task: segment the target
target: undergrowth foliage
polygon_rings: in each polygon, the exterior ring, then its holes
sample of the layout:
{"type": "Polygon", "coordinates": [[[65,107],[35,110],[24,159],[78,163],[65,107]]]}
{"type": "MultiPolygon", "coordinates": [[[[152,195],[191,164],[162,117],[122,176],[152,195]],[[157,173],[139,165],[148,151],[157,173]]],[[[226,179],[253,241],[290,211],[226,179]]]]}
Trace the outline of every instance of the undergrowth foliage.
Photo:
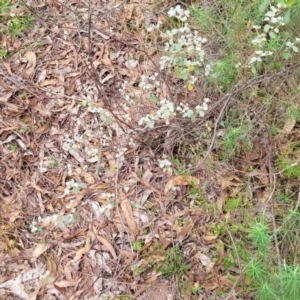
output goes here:
{"type": "MultiPolygon", "coordinates": [[[[138,170],[138,162],[126,165],[133,153],[138,153],[146,145],[155,155],[155,171],[167,179],[176,173],[179,184],[190,188],[184,197],[180,186],[174,185],[167,189],[188,202],[189,211],[204,209],[208,215],[221,214],[228,229],[234,231],[229,242],[219,244],[219,251],[223,256],[217,263],[225,262],[220,270],[226,272],[236,265],[234,254],[239,258],[240,271],[246,280],[238,284],[237,297],[241,297],[243,292],[247,292],[258,300],[299,300],[300,286],[299,254],[300,248],[299,230],[300,222],[299,206],[300,196],[294,201],[299,189],[291,179],[297,181],[300,177],[300,158],[299,143],[292,140],[290,134],[300,121],[299,86],[300,74],[286,73],[288,79],[276,78],[279,73],[298,63],[300,39],[299,16],[300,0],[266,0],[242,1],[229,0],[219,2],[208,8],[196,4],[189,9],[180,5],[171,6],[166,12],[167,21],[160,21],[145,28],[149,41],[154,35],[161,44],[157,46],[157,65],[145,68],[130,81],[125,74],[117,91],[119,96],[118,103],[102,104],[92,97],[95,89],[88,84],[83,85],[78,107],[79,112],[72,134],[64,133],[61,143],[62,150],[76,160],[81,166],[64,165],[63,187],[58,192],[57,200],[70,199],[63,207],[71,213],[63,214],[52,209],[53,215],[45,218],[38,217],[27,226],[32,234],[39,234],[46,227],[54,224],[64,231],[78,223],[78,216],[75,202],[81,200],[81,192],[89,187],[83,180],[90,178],[87,173],[92,165],[95,176],[99,178],[105,172],[117,181],[120,172],[127,168],[138,170]],[[216,204],[211,201],[218,192],[217,183],[212,183],[220,169],[228,169],[232,174],[236,171],[248,178],[243,182],[235,177],[232,184],[221,178],[220,185],[229,194],[216,204]],[[200,168],[203,186],[186,178],[193,178],[193,167],[203,158],[200,168]],[[89,129],[85,118],[98,121],[96,130],[89,129]],[[242,221],[232,220],[234,213],[242,211],[241,207],[246,207],[241,216],[242,221]],[[229,250],[236,237],[242,244],[229,250]],[[258,211],[263,212],[256,221],[254,217],[258,211]],[[100,147],[96,146],[95,140],[99,140],[100,147]],[[168,153],[168,143],[172,144],[168,153]],[[229,257],[224,254],[227,250],[229,257]]],[[[130,266],[136,279],[146,270],[154,269],[164,276],[170,276],[189,273],[189,267],[186,263],[184,244],[164,249],[166,258],[163,262],[152,261],[144,265],[140,259],[130,266]]],[[[0,18],[1,32],[13,39],[21,35],[33,19],[29,13],[19,16],[10,16],[11,0],[0,0],[0,18]]],[[[115,192],[104,192],[99,195],[98,213],[112,221],[114,208],[120,204],[117,188],[115,192]]],[[[42,177],[54,168],[61,162],[49,156],[36,165],[42,177]]],[[[215,222],[210,234],[205,236],[209,243],[226,235],[223,224],[215,222]]],[[[177,229],[182,235],[185,230],[192,234],[196,223],[184,224],[184,218],[180,218],[177,229]]],[[[139,254],[149,246],[143,240],[134,242],[132,249],[139,254]]],[[[141,61],[132,57],[127,57],[127,65],[138,66],[141,61]]],[[[24,119],[21,134],[30,134],[30,128],[24,119]]],[[[19,147],[11,143],[9,150],[14,156],[19,147]]],[[[149,185],[140,173],[136,172],[141,184],[149,185]]],[[[7,57],[6,49],[0,49],[0,59],[7,57]]],[[[149,189],[150,193],[160,194],[159,189],[149,189]]],[[[214,261],[206,261],[207,266],[214,266],[214,261]]]]}

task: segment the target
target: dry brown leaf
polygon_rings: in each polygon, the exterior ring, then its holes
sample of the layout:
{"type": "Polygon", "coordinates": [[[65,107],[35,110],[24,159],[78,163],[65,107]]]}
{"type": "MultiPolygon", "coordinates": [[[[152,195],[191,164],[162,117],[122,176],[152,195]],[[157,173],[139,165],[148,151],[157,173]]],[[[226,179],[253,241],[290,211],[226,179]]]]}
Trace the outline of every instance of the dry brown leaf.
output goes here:
{"type": "Polygon", "coordinates": [[[214,266],[214,262],[212,262],[211,258],[206,255],[202,253],[200,253],[199,256],[200,260],[202,264],[202,265],[206,267],[206,272],[208,273],[212,270],[214,266]]]}
{"type": "Polygon", "coordinates": [[[53,46],[53,44],[49,44],[51,45],[48,45],[46,49],[40,54],[40,58],[41,58],[47,55],[52,48],[53,46]]]}
{"type": "Polygon", "coordinates": [[[216,236],[206,236],[202,237],[204,238],[204,240],[208,241],[212,241],[217,239],[218,238],[217,234],[216,236]]]}
{"type": "Polygon", "coordinates": [[[34,8],[41,8],[47,5],[46,4],[44,1],[39,2],[41,3],[33,3],[35,2],[31,3],[31,7],[34,8]]]}
{"type": "Polygon", "coordinates": [[[221,212],[223,211],[223,208],[225,204],[225,200],[224,197],[218,197],[216,202],[218,211],[221,212]]]}
{"type": "MultiPolygon", "coordinates": [[[[55,277],[55,275],[57,271],[58,267],[57,269],[57,265],[54,259],[50,257],[47,257],[47,269],[51,275],[55,277]]],[[[59,258],[59,255],[58,256],[59,258]]]]}
{"type": "Polygon", "coordinates": [[[13,203],[17,195],[17,192],[16,192],[10,196],[5,197],[0,194],[0,198],[8,205],[13,203]]]}
{"type": "Polygon", "coordinates": [[[85,171],[81,171],[81,174],[79,175],[82,175],[85,181],[88,185],[94,184],[95,182],[95,180],[93,176],[87,172],[85,171]]]}
{"type": "Polygon", "coordinates": [[[75,286],[81,281],[81,278],[77,280],[64,280],[57,282],[54,283],[55,286],[62,288],[70,287],[75,286]]]}
{"type": "Polygon", "coordinates": [[[34,110],[38,111],[41,115],[46,117],[50,117],[52,114],[50,110],[43,106],[37,105],[36,105],[32,107],[34,110]]]}
{"type": "Polygon", "coordinates": [[[26,68],[24,72],[24,76],[25,78],[29,78],[33,75],[35,67],[36,67],[36,54],[32,51],[27,51],[24,56],[27,62],[27,64],[26,68]]]}
{"type": "Polygon", "coordinates": [[[192,176],[185,176],[179,175],[169,180],[165,187],[164,194],[166,195],[172,187],[180,185],[199,185],[200,183],[200,179],[192,176]]]}
{"type": "Polygon", "coordinates": [[[81,259],[81,258],[84,254],[88,253],[91,247],[91,232],[88,232],[86,240],[86,245],[82,248],[81,248],[77,251],[73,260],[73,262],[75,262],[81,259]]]}
{"type": "Polygon", "coordinates": [[[116,162],[114,157],[112,153],[106,152],[104,152],[104,156],[105,154],[107,161],[108,159],[109,169],[109,174],[107,175],[111,176],[114,176],[116,172],[115,169],[116,171],[116,162]]]}
{"type": "Polygon", "coordinates": [[[0,102],[7,102],[10,98],[12,96],[12,92],[10,92],[6,94],[1,96],[0,98],[0,102]]]}
{"type": "Polygon", "coordinates": [[[47,251],[50,246],[49,244],[43,243],[42,244],[38,244],[34,250],[32,254],[31,261],[32,262],[36,260],[40,255],[46,251],[47,251]]]}
{"type": "Polygon", "coordinates": [[[50,129],[50,127],[48,123],[45,124],[38,128],[35,132],[37,134],[43,134],[47,133],[50,129]]]}
{"type": "Polygon", "coordinates": [[[99,235],[98,234],[97,238],[110,252],[114,259],[117,259],[117,256],[115,251],[112,245],[104,238],[99,235]]]}
{"type": "Polygon", "coordinates": [[[75,300],[79,299],[82,293],[86,292],[86,289],[83,289],[76,291],[74,295],[73,295],[69,298],[67,299],[70,300],[75,300]]]}
{"type": "Polygon", "coordinates": [[[22,211],[20,210],[16,210],[12,212],[8,215],[9,219],[10,224],[11,223],[15,222],[16,219],[21,218],[21,216],[19,216],[22,211]]]}
{"type": "Polygon", "coordinates": [[[177,236],[179,242],[181,243],[187,236],[191,231],[194,225],[194,221],[190,218],[189,219],[181,229],[177,236]]]}
{"type": "Polygon", "coordinates": [[[291,132],[293,129],[296,123],[296,120],[292,120],[294,119],[290,120],[287,120],[284,125],[283,129],[281,131],[282,134],[287,134],[291,133],[291,132]]]}
{"type": "Polygon", "coordinates": [[[114,72],[114,68],[113,67],[110,59],[108,55],[104,55],[103,59],[101,59],[101,61],[106,67],[110,67],[108,68],[113,72],[114,72]]]}
{"type": "MultiPolygon", "coordinates": [[[[259,178],[261,182],[264,186],[268,186],[269,184],[269,176],[267,175],[262,175],[260,176],[259,177],[259,178]]],[[[265,166],[262,166],[261,169],[262,173],[267,174],[268,174],[268,172],[265,166]]]]}
{"type": "Polygon", "coordinates": [[[121,208],[123,212],[128,226],[131,231],[134,235],[135,236],[137,235],[139,231],[135,221],[134,220],[131,203],[130,202],[125,196],[125,195],[120,194],[121,202],[121,208]]]}
{"type": "Polygon", "coordinates": [[[10,75],[13,75],[11,69],[10,64],[6,62],[3,62],[4,67],[5,67],[10,75]]]}
{"type": "Polygon", "coordinates": [[[47,80],[46,80],[40,83],[40,86],[43,87],[50,85],[55,85],[60,81],[56,79],[49,79],[47,80]]]}
{"type": "Polygon", "coordinates": [[[133,12],[134,8],[134,4],[129,4],[125,6],[124,9],[124,17],[128,20],[130,20],[132,17],[133,12]]]}
{"type": "Polygon", "coordinates": [[[17,127],[8,127],[0,129],[0,135],[5,131],[13,131],[19,128],[17,127]]]}
{"type": "Polygon", "coordinates": [[[206,291],[211,291],[219,287],[220,286],[219,283],[213,281],[209,281],[207,282],[206,282],[202,285],[206,291]]]}
{"type": "Polygon", "coordinates": [[[221,180],[221,187],[223,190],[229,187],[236,187],[243,186],[244,184],[239,178],[235,176],[231,176],[227,174],[223,174],[221,180]]]}
{"type": "Polygon", "coordinates": [[[36,184],[35,182],[30,182],[30,185],[38,191],[42,193],[49,194],[50,194],[50,192],[41,188],[37,185],[36,184]]]}
{"type": "Polygon", "coordinates": [[[72,155],[78,162],[83,163],[85,162],[85,159],[81,156],[79,152],[72,148],[71,147],[68,151],[70,155],[72,155]]]}

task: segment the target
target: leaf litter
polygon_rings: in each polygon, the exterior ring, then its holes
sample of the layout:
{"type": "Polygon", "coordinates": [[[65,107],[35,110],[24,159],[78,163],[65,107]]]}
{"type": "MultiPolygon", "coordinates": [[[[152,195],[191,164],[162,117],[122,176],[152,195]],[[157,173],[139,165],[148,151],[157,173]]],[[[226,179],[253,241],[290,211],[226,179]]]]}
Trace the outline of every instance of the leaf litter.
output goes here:
{"type": "MultiPolygon", "coordinates": [[[[156,164],[161,155],[155,150],[162,137],[162,128],[153,139],[147,137],[148,132],[135,130],[135,124],[142,112],[125,109],[119,91],[126,79],[130,97],[141,97],[146,112],[153,111],[153,106],[135,85],[141,75],[149,75],[149,69],[156,69],[145,53],[137,51],[137,45],[147,37],[144,25],[158,20],[147,1],[131,1],[124,4],[119,1],[90,1],[93,11],[92,15],[86,1],[46,1],[40,4],[30,1],[24,1],[34,13],[35,19],[23,36],[13,39],[5,35],[2,41],[13,55],[0,66],[0,169],[1,229],[0,250],[0,297],[12,294],[22,299],[114,299],[121,295],[132,295],[140,299],[176,299],[179,289],[173,282],[163,278],[160,268],[169,259],[168,254],[171,248],[180,244],[183,256],[181,263],[186,265],[192,275],[186,279],[189,287],[202,285],[204,298],[217,288],[230,288],[229,271],[222,271],[221,261],[216,252],[219,235],[214,232],[215,216],[205,208],[198,208],[195,199],[201,196],[188,192],[190,188],[202,190],[210,179],[206,174],[180,175],[164,174],[156,164]],[[141,28],[140,32],[132,32],[131,26],[141,28]],[[121,44],[119,38],[126,36],[127,40],[121,44]],[[95,26],[88,27],[89,17],[95,26]]],[[[242,183],[238,178],[222,173],[223,179],[218,181],[220,189],[228,196],[234,196],[242,190],[242,183]]],[[[220,214],[225,206],[221,193],[217,192],[216,203],[220,214]]],[[[149,51],[152,60],[157,60],[156,49],[152,47],[149,51]]],[[[289,133],[295,124],[284,124],[283,131],[289,133]]],[[[164,94],[168,96],[168,88],[165,82],[162,88],[164,94]]],[[[18,1],[12,1],[17,11],[21,7],[18,1]]],[[[172,146],[163,141],[166,149],[172,146]]]]}

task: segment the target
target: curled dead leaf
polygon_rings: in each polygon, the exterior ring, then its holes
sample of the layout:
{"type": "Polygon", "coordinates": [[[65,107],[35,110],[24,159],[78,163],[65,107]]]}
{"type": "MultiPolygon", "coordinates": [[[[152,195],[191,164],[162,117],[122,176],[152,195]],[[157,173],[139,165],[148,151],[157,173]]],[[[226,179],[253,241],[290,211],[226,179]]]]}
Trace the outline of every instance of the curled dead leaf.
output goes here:
{"type": "Polygon", "coordinates": [[[291,133],[291,132],[293,129],[296,123],[296,120],[294,119],[290,119],[286,121],[282,130],[281,131],[282,134],[287,134],[291,133]]]}
{"type": "Polygon", "coordinates": [[[35,261],[40,255],[46,251],[47,251],[50,246],[51,245],[44,243],[40,243],[42,244],[38,244],[34,250],[32,254],[31,262],[35,261]]]}
{"type": "Polygon", "coordinates": [[[12,95],[12,93],[10,92],[8,93],[7,93],[1,96],[0,98],[0,102],[7,102],[10,98],[12,95]]]}
{"type": "Polygon", "coordinates": [[[46,80],[40,83],[40,86],[43,87],[51,85],[56,85],[59,81],[56,79],[49,79],[47,80],[46,80]]]}
{"type": "Polygon", "coordinates": [[[16,210],[12,212],[8,215],[9,219],[9,223],[11,223],[15,222],[16,218],[17,219],[22,217],[20,215],[22,211],[20,210],[16,210]]]}
{"type": "Polygon", "coordinates": [[[10,196],[6,197],[5,197],[0,194],[0,199],[1,199],[8,205],[13,203],[17,195],[17,192],[16,192],[10,196]]]}
{"type": "Polygon", "coordinates": [[[202,265],[206,267],[206,271],[209,272],[211,271],[214,266],[214,262],[212,262],[211,258],[204,254],[200,253],[199,256],[200,262],[201,260],[202,265]]]}
{"type": "Polygon", "coordinates": [[[64,280],[57,282],[54,283],[55,286],[62,288],[70,287],[75,286],[81,281],[81,278],[77,280],[64,280]]]}
{"type": "Polygon", "coordinates": [[[139,231],[133,216],[132,207],[129,201],[125,196],[126,195],[120,195],[122,200],[121,201],[121,206],[122,212],[123,212],[128,226],[131,231],[134,235],[135,236],[137,235],[139,231]]]}
{"type": "Polygon", "coordinates": [[[170,180],[168,182],[165,187],[164,194],[166,195],[172,187],[174,187],[180,185],[199,185],[200,183],[200,179],[192,176],[187,176],[179,175],[177,176],[176,176],[170,180]]]}
{"type": "Polygon", "coordinates": [[[112,245],[104,238],[99,235],[98,234],[97,238],[109,251],[115,260],[116,258],[117,260],[117,256],[115,251],[112,245]]]}
{"type": "Polygon", "coordinates": [[[25,78],[29,78],[34,74],[34,70],[36,66],[36,54],[32,51],[27,51],[24,56],[25,61],[27,61],[27,65],[25,70],[24,72],[24,76],[25,78]]]}
{"type": "Polygon", "coordinates": [[[92,239],[91,236],[91,232],[88,232],[86,240],[86,245],[82,248],[81,248],[77,251],[73,260],[73,262],[75,262],[81,259],[81,258],[84,254],[88,253],[91,248],[91,243],[92,239]]]}
{"type": "Polygon", "coordinates": [[[217,239],[219,237],[216,235],[214,236],[205,236],[203,237],[205,241],[212,241],[217,239]]]}
{"type": "Polygon", "coordinates": [[[82,171],[81,174],[83,177],[85,181],[88,185],[94,184],[95,182],[95,180],[93,176],[87,172],[86,171],[82,171]]]}

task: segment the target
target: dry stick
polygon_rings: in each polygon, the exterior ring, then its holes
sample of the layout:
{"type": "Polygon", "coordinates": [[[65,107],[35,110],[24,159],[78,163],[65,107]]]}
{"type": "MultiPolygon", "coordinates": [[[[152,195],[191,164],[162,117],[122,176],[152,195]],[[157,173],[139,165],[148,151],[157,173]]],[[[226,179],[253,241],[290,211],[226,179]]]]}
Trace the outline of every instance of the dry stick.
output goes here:
{"type": "Polygon", "coordinates": [[[211,143],[206,153],[202,159],[195,167],[189,169],[195,172],[201,168],[202,168],[203,164],[206,160],[211,152],[213,148],[217,133],[218,124],[223,116],[224,112],[234,96],[242,92],[247,88],[250,86],[256,85],[267,80],[268,79],[281,76],[294,69],[300,66],[300,63],[298,63],[294,65],[278,72],[277,73],[271,74],[262,75],[256,78],[251,79],[240,87],[235,88],[232,92],[229,93],[224,95],[218,102],[222,102],[225,101],[217,118],[214,125],[214,129],[211,143]]]}

